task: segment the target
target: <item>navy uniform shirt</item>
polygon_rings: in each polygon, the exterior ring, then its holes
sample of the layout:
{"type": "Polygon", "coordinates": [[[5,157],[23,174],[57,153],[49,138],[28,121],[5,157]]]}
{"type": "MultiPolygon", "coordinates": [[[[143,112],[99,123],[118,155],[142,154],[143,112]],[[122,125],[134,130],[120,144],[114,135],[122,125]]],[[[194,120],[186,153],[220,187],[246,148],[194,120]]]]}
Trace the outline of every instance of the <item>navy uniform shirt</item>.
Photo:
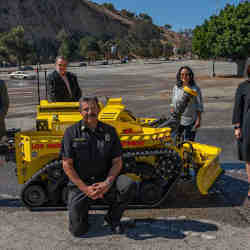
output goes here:
{"type": "Polygon", "coordinates": [[[120,141],[114,127],[98,121],[97,128],[93,131],[85,126],[83,119],[77,123],[66,129],[62,142],[61,151],[61,156],[67,158],[73,159],[74,168],[81,179],[85,182],[90,184],[99,181],[103,181],[107,177],[108,173],[112,166],[112,161],[113,159],[122,155],[122,149],[120,141]]]}

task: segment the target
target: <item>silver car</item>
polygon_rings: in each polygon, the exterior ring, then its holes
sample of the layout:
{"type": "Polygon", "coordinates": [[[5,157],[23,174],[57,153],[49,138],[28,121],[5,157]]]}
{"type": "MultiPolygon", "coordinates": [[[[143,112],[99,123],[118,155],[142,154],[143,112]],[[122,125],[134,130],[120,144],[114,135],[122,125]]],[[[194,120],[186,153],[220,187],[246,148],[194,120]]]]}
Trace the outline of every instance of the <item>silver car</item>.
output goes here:
{"type": "Polygon", "coordinates": [[[17,71],[13,72],[9,74],[9,78],[16,79],[36,79],[36,75],[34,74],[29,73],[22,71],[17,71]]]}

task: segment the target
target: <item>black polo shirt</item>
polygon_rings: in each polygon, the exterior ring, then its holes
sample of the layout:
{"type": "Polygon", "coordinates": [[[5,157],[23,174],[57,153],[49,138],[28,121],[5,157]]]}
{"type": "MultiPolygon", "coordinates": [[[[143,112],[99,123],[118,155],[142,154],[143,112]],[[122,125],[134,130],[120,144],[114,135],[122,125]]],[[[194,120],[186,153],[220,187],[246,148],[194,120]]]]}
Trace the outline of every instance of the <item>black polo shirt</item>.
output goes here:
{"type": "Polygon", "coordinates": [[[66,158],[70,158],[73,160],[74,168],[79,176],[82,180],[88,183],[104,180],[107,176],[109,171],[112,166],[112,159],[113,159],[122,155],[122,149],[119,137],[118,136],[114,127],[99,121],[97,127],[94,131],[86,127],[83,120],[82,120],[77,123],[66,129],[62,142],[61,151],[61,156],[66,158]]]}

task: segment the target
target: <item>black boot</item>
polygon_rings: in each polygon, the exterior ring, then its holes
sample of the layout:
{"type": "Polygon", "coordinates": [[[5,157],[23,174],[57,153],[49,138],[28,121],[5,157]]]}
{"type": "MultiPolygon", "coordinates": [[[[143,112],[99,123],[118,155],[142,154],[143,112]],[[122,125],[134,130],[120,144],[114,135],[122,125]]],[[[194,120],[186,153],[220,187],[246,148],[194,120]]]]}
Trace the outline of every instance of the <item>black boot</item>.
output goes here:
{"type": "Polygon", "coordinates": [[[125,230],[124,231],[124,227],[121,222],[115,223],[113,223],[109,215],[107,215],[109,214],[105,215],[104,220],[110,228],[111,232],[114,234],[123,234],[125,230]]]}

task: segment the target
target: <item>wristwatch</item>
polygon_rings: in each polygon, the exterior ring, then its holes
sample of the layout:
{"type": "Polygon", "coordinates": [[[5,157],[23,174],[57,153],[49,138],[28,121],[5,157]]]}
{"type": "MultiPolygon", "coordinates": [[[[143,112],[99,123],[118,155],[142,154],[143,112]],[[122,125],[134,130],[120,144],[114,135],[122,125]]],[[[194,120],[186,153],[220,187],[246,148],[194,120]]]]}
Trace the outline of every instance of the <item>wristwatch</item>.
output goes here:
{"type": "Polygon", "coordinates": [[[234,129],[239,129],[241,127],[239,126],[234,126],[234,129]]]}

